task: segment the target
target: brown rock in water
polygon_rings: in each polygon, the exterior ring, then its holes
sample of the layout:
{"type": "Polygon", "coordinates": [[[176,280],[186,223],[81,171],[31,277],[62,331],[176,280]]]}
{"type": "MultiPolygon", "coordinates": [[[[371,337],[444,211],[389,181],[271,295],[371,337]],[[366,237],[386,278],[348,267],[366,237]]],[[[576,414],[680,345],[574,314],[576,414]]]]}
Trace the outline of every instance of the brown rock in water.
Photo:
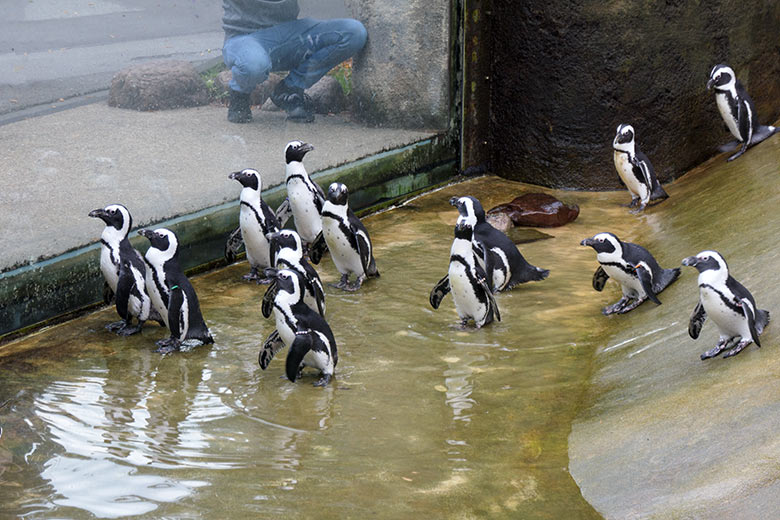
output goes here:
{"type": "Polygon", "coordinates": [[[508,203],[497,206],[487,211],[488,215],[504,214],[508,215],[516,226],[547,227],[555,227],[564,225],[576,219],[579,213],[579,207],[575,205],[570,206],[547,194],[541,193],[528,193],[520,196],[508,203]]]}
{"type": "Polygon", "coordinates": [[[197,106],[207,104],[210,98],[204,81],[189,62],[169,60],[145,63],[128,67],[118,72],[112,79],[108,101],[109,106],[146,111],[197,106]]]}

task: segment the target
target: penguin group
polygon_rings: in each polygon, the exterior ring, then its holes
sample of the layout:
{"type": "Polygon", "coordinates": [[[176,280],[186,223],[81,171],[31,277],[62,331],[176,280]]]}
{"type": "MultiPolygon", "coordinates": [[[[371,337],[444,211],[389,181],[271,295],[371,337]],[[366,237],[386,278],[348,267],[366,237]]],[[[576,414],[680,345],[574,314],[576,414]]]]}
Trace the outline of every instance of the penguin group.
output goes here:
{"type": "MultiPolygon", "coordinates": [[[[368,229],[350,208],[348,186],[334,181],[326,192],[308,175],[302,160],[315,147],[302,141],[289,141],[284,150],[287,198],[274,212],[262,198],[263,181],[260,171],[250,168],[228,174],[241,185],[238,228],[228,236],[224,254],[229,263],[235,260],[242,246],[251,271],[242,278],[268,285],[260,305],[264,318],[274,317],[276,327],[262,343],[257,361],[264,371],[278,352],[287,346],[285,373],[290,382],[299,379],[305,366],[316,369],[320,375],[314,386],[326,386],[333,378],[339,355],[335,336],[326,319],[325,289],[314,266],[328,253],[341,280],[331,286],[349,292],[358,291],[368,279],[380,277],[368,229]],[[296,230],[284,228],[291,217],[296,230]]],[[[113,299],[121,320],[106,327],[120,335],[137,334],[149,319],[169,328],[170,336],[156,343],[161,354],[180,350],[182,346],[212,343],[213,339],[201,313],[197,295],[179,265],[179,242],[174,232],[164,228],[138,231],[151,243],[144,257],[132,247],[128,238],[133,223],[128,209],[117,203],[88,213],[106,223],[101,236],[100,268],[106,283],[103,292],[106,304],[113,299]]],[[[429,293],[429,304],[436,310],[450,292],[462,328],[472,322],[477,329],[502,320],[496,295],[528,282],[546,280],[550,271],[530,264],[507,235],[489,224],[480,201],[469,195],[448,200],[458,211],[447,271],[429,293]]],[[[760,347],[760,336],[769,322],[769,312],[758,307],[751,293],[731,276],[725,260],[717,251],[703,251],[681,262],[698,270],[699,301],[689,319],[689,335],[696,340],[708,315],[721,333],[717,345],[700,356],[703,361],[725,352],[724,358],[736,355],[753,342],[760,347]]],[[[648,300],[660,306],[658,295],[680,277],[681,268],[662,268],[649,251],[640,245],[623,241],[611,232],[601,232],[579,243],[595,250],[599,264],[592,278],[593,289],[602,291],[610,277],[620,285],[623,297],[602,309],[603,315],[626,314],[648,300]]],[[[777,132],[779,128],[758,124],[754,104],[730,67],[719,64],[712,69],[706,88],[715,90],[717,105],[729,131],[737,140],[726,147],[742,146],[728,161],[736,159],[749,148],[777,132]]],[[[631,194],[631,212],[641,213],[649,204],[668,198],[648,157],[640,151],[633,126],[620,123],[613,141],[613,161],[621,181],[631,194]]]]}

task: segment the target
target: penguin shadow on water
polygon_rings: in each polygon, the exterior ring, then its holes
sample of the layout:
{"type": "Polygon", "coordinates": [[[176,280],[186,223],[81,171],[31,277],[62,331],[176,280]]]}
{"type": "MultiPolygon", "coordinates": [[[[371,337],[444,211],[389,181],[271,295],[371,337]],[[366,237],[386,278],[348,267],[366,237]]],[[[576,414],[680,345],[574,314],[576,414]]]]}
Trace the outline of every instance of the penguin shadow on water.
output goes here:
{"type": "Polygon", "coordinates": [[[633,310],[649,299],[657,305],[662,304],[657,296],[677,279],[681,273],[681,268],[662,268],[648,250],[636,244],[621,241],[615,234],[604,232],[582,240],[580,245],[593,248],[596,252],[599,265],[593,276],[592,287],[601,293],[610,277],[621,285],[622,295],[619,301],[602,309],[603,315],[624,314],[633,310]]]}

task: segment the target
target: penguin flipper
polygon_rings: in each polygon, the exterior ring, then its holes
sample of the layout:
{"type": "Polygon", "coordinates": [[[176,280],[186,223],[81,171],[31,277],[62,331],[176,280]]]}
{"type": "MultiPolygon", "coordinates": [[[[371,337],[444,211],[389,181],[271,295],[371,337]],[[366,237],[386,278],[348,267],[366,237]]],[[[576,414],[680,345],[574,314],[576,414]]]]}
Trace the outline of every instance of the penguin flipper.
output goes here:
{"type": "Polygon", "coordinates": [[[593,276],[592,281],[592,285],[595,290],[601,292],[610,276],[606,272],[600,264],[593,276]]]}
{"type": "Polygon", "coordinates": [[[262,370],[265,370],[275,355],[285,346],[279,334],[278,330],[274,330],[267,338],[262,347],[258,357],[258,363],[262,370]]]}
{"type": "Polygon", "coordinates": [[[244,244],[240,226],[233,231],[229,235],[225,245],[224,254],[225,258],[228,263],[234,263],[244,244]]]}
{"type": "Polygon", "coordinates": [[[661,270],[661,274],[658,281],[654,285],[653,290],[655,294],[658,294],[664,290],[670,285],[679,277],[681,273],[681,269],[679,268],[663,269],[661,270]]]}
{"type": "Polygon", "coordinates": [[[756,312],[756,330],[759,335],[763,333],[763,331],[768,324],[770,320],[770,313],[766,310],[758,309],[756,312]]]}
{"type": "Polygon", "coordinates": [[[117,312],[119,316],[126,320],[130,320],[129,311],[129,300],[132,290],[135,285],[135,279],[129,265],[126,263],[120,265],[119,276],[117,285],[116,298],[115,303],[117,312]]]}
{"type": "MultiPolygon", "coordinates": [[[[496,321],[501,321],[500,312],[494,295],[485,278],[479,276],[478,280],[484,291],[487,297],[488,311],[487,315],[489,316],[492,313],[496,321]]],[[[491,320],[486,320],[486,324],[491,320]]],[[[479,269],[478,265],[477,267],[478,271],[479,269]]]]}
{"type": "Polygon", "coordinates": [[[701,302],[699,302],[695,308],[691,316],[689,323],[688,330],[689,334],[692,339],[697,339],[701,331],[703,325],[706,319],[706,312],[701,302]]]}
{"type": "Polygon", "coordinates": [[[267,289],[262,300],[261,308],[262,314],[265,318],[269,318],[273,310],[274,301],[278,291],[278,283],[276,279],[273,280],[267,289]]]}
{"type": "Polygon", "coordinates": [[[449,280],[449,274],[448,274],[438,281],[431,291],[429,297],[429,301],[431,305],[434,309],[438,309],[443,298],[450,292],[451,288],[449,280]]]}
{"type": "Polygon", "coordinates": [[[351,226],[351,232],[354,234],[356,243],[362,266],[366,276],[379,276],[372,253],[372,248],[367,234],[362,230],[354,226],[351,226]]]}
{"type": "Polygon", "coordinates": [[[641,268],[637,268],[636,272],[641,284],[647,298],[658,305],[663,304],[657,297],[653,289],[652,278],[651,273],[647,269],[641,268]]]}
{"type": "Polygon", "coordinates": [[[290,347],[288,355],[286,359],[286,375],[290,381],[295,382],[300,371],[301,364],[307,352],[312,349],[313,343],[312,333],[309,329],[304,331],[297,331],[295,339],[290,347]]]}
{"type": "Polygon", "coordinates": [[[279,206],[276,210],[275,213],[280,228],[283,228],[289,219],[292,214],[292,210],[289,198],[285,198],[283,202],[279,206]]]}
{"type": "Polygon", "coordinates": [[[743,139],[742,146],[739,151],[727,159],[728,162],[732,161],[744,154],[747,149],[751,144],[752,136],[752,128],[750,124],[750,119],[747,114],[746,102],[743,100],[739,100],[738,105],[738,118],[739,132],[743,139]]]}
{"type": "Polygon", "coordinates": [[[319,263],[327,250],[327,242],[326,244],[322,231],[316,236],[314,240],[309,246],[309,258],[315,265],[319,264],[319,263]]]}
{"type": "Polygon", "coordinates": [[[184,300],[184,293],[178,285],[174,285],[170,290],[168,310],[169,328],[171,333],[171,337],[178,341],[182,341],[186,335],[186,331],[183,331],[181,311],[184,300]]]}
{"type": "Polygon", "coordinates": [[[758,347],[762,347],[761,346],[758,333],[756,329],[756,317],[753,306],[747,298],[742,298],[739,303],[739,305],[742,309],[743,314],[748,322],[748,328],[751,334],[751,338],[753,342],[755,342],[758,347]]]}

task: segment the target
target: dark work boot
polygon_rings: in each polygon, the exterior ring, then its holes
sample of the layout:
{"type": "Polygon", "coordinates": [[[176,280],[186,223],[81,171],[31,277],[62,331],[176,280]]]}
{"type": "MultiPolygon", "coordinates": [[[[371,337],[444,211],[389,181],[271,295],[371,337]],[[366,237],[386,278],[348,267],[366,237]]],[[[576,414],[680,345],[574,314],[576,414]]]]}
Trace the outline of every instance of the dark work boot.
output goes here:
{"type": "Polygon", "coordinates": [[[250,105],[250,95],[239,92],[234,90],[230,90],[230,94],[228,114],[228,121],[235,123],[247,123],[252,121],[252,115],[250,105]]]}
{"type": "Polygon", "coordinates": [[[286,111],[288,120],[295,122],[302,122],[306,123],[313,122],[315,118],[311,100],[305,93],[303,89],[288,86],[285,81],[281,81],[277,85],[271,95],[271,99],[274,104],[280,108],[286,111]]]}

